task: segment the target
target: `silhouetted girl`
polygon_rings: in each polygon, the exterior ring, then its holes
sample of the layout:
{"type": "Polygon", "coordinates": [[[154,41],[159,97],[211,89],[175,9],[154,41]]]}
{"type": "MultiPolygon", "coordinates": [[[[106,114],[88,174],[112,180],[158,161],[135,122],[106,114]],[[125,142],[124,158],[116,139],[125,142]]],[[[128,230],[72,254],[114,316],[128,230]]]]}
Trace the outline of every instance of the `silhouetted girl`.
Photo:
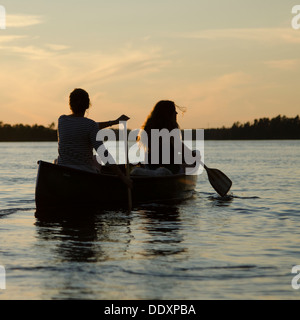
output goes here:
{"type": "Polygon", "coordinates": [[[192,152],[181,142],[181,135],[177,119],[177,109],[185,113],[185,110],[175,105],[174,101],[162,100],[156,104],[143,125],[140,133],[138,139],[145,149],[145,161],[147,169],[155,170],[161,167],[166,168],[175,174],[181,171],[185,162],[183,155],[185,151],[192,152]],[[152,143],[154,136],[154,131],[157,135],[159,129],[162,133],[164,128],[169,135],[169,139],[160,137],[157,144],[152,143]],[[166,157],[164,156],[164,152],[170,153],[166,157]]]}
{"type": "MultiPolygon", "coordinates": [[[[97,162],[93,154],[93,149],[97,150],[103,143],[102,141],[97,141],[96,137],[99,130],[112,125],[117,124],[121,121],[125,121],[129,119],[128,117],[124,115],[113,121],[101,122],[96,122],[88,118],[84,117],[86,110],[88,110],[90,106],[90,99],[88,93],[82,89],[76,89],[69,95],[69,103],[72,114],[60,116],[58,122],[58,151],[59,155],[57,161],[57,165],[63,165],[83,170],[94,172],[99,172],[100,166],[97,162]]],[[[131,181],[127,177],[123,175],[120,169],[115,164],[111,167],[115,172],[123,181],[126,185],[131,185],[131,181]]]]}

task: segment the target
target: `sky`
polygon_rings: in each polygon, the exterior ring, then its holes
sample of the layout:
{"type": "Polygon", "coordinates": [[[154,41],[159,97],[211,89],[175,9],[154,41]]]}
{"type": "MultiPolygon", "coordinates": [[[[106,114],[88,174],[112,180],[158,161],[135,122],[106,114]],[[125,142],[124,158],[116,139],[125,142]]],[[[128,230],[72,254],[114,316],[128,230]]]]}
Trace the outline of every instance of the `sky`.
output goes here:
{"type": "Polygon", "coordinates": [[[5,29],[0,29],[0,121],[12,124],[20,123],[48,125],[53,122],[57,124],[58,117],[63,114],[69,114],[68,95],[75,88],[82,88],[89,92],[92,104],[87,116],[96,121],[114,120],[124,113],[130,117],[128,127],[134,129],[141,126],[155,104],[160,100],[171,100],[187,109],[184,115],[179,112],[178,119],[181,128],[213,128],[231,125],[238,121],[242,123],[264,117],[275,117],[279,114],[294,117],[299,114],[300,96],[299,84],[300,68],[300,29],[293,29],[291,21],[298,18],[291,9],[300,2],[287,0],[105,0],[0,0],[0,6],[5,9],[5,29]]]}

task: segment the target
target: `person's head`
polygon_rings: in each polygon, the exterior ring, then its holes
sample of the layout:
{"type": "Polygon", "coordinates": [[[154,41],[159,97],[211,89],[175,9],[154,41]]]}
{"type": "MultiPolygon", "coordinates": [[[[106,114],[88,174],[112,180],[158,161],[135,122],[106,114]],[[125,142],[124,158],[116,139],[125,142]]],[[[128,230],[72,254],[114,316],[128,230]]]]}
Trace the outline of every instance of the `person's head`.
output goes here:
{"type": "Polygon", "coordinates": [[[180,128],[177,122],[177,114],[176,107],[177,107],[173,101],[165,100],[161,100],[156,104],[147,118],[142,128],[146,131],[148,131],[148,129],[161,129],[165,128],[169,130],[172,130],[176,128],[180,128]]]}
{"type": "Polygon", "coordinates": [[[149,127],[149,129],[161,129],[165,128],[170,130],[176,127],[176,120],[174,123],[174,115],[176,114],[176,110],[174,102],[167,100],[162,100],[157,103],[152,110],[147,119],[144,126],[146,131],[147,127],[149,127]]]}
{"type": "Polygon", "coordinates": [[[155,105],[151,112],[148,116],[141,129],[137,138],[137,140],[140,144],[142,146],[146,149],[148,149],[148,143],[151,138],[152,129],[157,129],[159,130],[166,129],[171,132],[174,129],[179,129],[179,126],[177,122],[177,113],[176,108],[185,113],[185,108],[177,106],[173,101],[167,100],[161,100],[155,105]]]}
{"type": "Polygon", "coordinates": [[[75,114],[84,114],[86,110],[90,107],[90,101],[88,93],[84,90],[83,89],[75,88],[71,93],[69,97],[69,102],[70,108],[74,115],[75,114]]]}
{"type": "Polygon", "coordinates": [[[145,148],[144,133],[146,133],[149,140],[151,136],[151,129],[158,129],[160,130],[165,129],[171,131],[180,127],[177,122],[177,113],[176,109],[178,108],[183,112],[185,112],[185,108],[180,107],[176,105],[173,101],[167,100],[161,100],[155,105],[142,127],[137,139],[145,148]]]}
{"type": "Polygon", "coordinates": [[[162,100],[157,103],[154,107],[152,111],[151,117],[157,119],[164,127],[164,125],[168,127],[172,126],[176,126],[177,123],[176,118],[177,113],[175,105],[176,104],[172,101],[166,100],[162,100]]]}

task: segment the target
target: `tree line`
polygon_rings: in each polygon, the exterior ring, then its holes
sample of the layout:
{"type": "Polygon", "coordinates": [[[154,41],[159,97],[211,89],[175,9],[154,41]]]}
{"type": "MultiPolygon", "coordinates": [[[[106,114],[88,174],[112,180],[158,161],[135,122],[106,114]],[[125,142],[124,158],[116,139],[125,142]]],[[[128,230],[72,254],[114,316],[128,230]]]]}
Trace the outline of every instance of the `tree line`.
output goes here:
{"type": "MultiPolygon", "coordinates": [[[[205,129],[205,140],[255,140],[259,139],[263,140],[268,139],[300,139],[300,119],[298,115],[294,118],[289,118],[285,116],[278,115],[278,116],[271,119],[265,118],[255,119],[253,123],[248,122],[243,124],[236,122],[229,128],[205,129]]],[[[0,121],[0,141],[50,141],[57,141],[57,131],[55,128],[55,124],[53,123],[46,127],[36,124],[31,126],[29,125],[18,124],[14,125],[6,124],[0,121]]],[[[118,138],[118,130],[114,130],[116,134],[118,138]]],[[[193,134],[195,138],[196,134],[194,129],[193,134]]]]}
{"type": "Polygon", "coordinates": [[[256,140],[279,139],[300,139],[300,119],[298,114],[295,118],[289,118],[285,116],[278,115],[278,116],[271,119],[265,118],[255,119],[253,123],[247,122],[243,124],[236,122],[233,124],[231,128],[227,128],[223,127],[218,129],[205,129],[205,140],[256,140]]]}
{"type": "Polygon", "coordinates": [[[23,141],[57,141],[57,132],[55,128],[55,124],[53,123],[46,127],[37,124],[30,126],[31,125],[15,124],[16,125],[5,124],[2,122],[0,122],[0,141],[4,142],[23,141]]]}

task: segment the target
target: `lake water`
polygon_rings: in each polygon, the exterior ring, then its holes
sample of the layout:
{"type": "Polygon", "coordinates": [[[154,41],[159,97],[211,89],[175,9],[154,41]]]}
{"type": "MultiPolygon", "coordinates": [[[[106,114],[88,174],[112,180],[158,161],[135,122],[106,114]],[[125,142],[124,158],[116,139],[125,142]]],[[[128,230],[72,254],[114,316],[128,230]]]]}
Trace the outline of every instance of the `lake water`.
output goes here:
{"type": "Polygon", "coordinates": [[[46,222],[35,218],[34,191],[38,160],[52,161],[57,155],[57,143],[0,143],[0,266],[5,267],[6,281],[6,290],[0,290],[0,300],[21,299],[95,299],[104,300],[143,299],[172,299],[300,299],[300,289],[294,289],[291,284],[293,278],[292,267],[300,263],[300,141],[205,141],[205,161],[208,166],[220,169],[233,180],[232,196],[222,200],[211,187],[204,171],[199,177],[194,197],[175,206],[151,205],[134,208],[131,213],[119,211],[105,211],[89,218],[74,221],[46,222]]]}

